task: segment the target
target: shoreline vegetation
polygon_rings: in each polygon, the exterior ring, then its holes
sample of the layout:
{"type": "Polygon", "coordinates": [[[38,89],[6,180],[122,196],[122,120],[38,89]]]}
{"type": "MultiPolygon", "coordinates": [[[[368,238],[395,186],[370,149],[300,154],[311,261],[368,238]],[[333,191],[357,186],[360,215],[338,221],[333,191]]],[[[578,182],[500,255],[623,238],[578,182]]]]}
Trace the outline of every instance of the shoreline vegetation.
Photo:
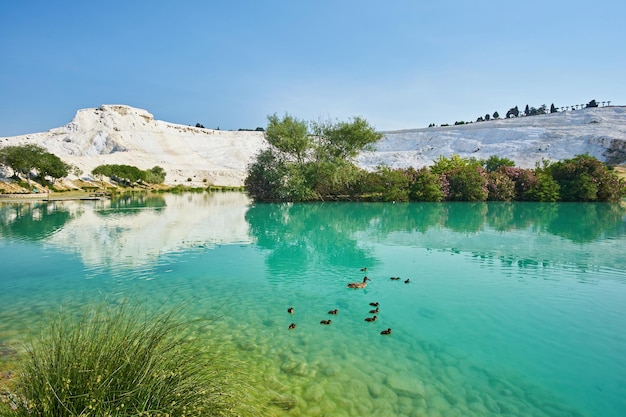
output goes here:
{"type": "Polygon", "coordinates": [[[0,381],[0,415],[9,417],[34,416],[96,415],[101,416],[169,416],[200,415],[243,416],[272,415],[271,393],[253,367],[240,361],[234,356],[219,349],[219,339],[205,332],[211,319],[189,321],[184,319],[184,305],[161,311],[149,311],[138,303],[123,301],[119,303],[96,302],[92,305],[63,307],[58,313],[45,317],[41,326],[25,336],[24,352],[17,354],[15,377],[0,381]]]}
{"type": "Polygon", "coordinates": [[[355,160],[359,153],[368,149],[383,136],[363,119],[354,117],[350,122],[328,123],[304,122],[287,114],[281,119],[275,115],[267,117],[269,122],[265,134],[269,147],[259,152],[249,165],[244,183],[247,192],[255,201],[281,201],[292,202],[342,200],[398,202],[416,201],[421,202],[465,201],[604,202],[619,202],[626,194],[626,182],[615,174],[614,169],[587,153],[556,162],[545,160],[533,169],[518,168],[512,160],[494,155],[484,160],[456,155],[437,158],[430,167],[396,169],[386,166],[379,166],[372,172],[357,167],[355,160]]]}
{"type": "Polygon", "coordinates": [[[362,118],[355,117],[346,122],[319,121],[307,122],[286,114],[282,117],[269,115],[264,135],[269,146],[259,152],[247,166],[243,186],[215,186],[204,180],[200,188],[187,177],[187,183],[165,185],[166,170],[159,166],[144,170],[131,165],[111,164],[97,166],[90,172],[91,178],[70,180],[68,176],[79,177],[82,173],[78,168],[62,161],[55,155],[36,145],[6,146],[0,150],[0,165],[6,177],[0,182],[0,200],[18,199],[45,200],[79,199],[94,200],[109,197],[122,192],[148,191],[152,192],[245,191],[254,201],[279,202],[333,201],[431,202],[458,201],[619,202],[626,196],[626,168],[611,166],[585,153],[569,159],[554,161],[544,160],[533,169],[518,168],[512,160],[496,155],[483,159],[453,155],[449,157],[439,156],[430,166],[398,168],[381,165],[374,170],[364,170],[354,163],[361,152],[370,150],[384,136],[362,118]]]}

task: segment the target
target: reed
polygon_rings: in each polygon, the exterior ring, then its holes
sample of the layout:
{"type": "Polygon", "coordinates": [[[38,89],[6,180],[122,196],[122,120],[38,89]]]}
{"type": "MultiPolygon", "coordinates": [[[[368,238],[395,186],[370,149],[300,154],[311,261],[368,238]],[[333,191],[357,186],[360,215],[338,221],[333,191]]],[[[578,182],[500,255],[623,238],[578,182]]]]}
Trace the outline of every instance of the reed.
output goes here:
{"type": "Polygon", "coordinates": [[[209,337],[198,337],[197,324],[182,321],[182,308],[177,308],[163,312],[151,313],[137,305],[124,304],[116,306],[97,305],[73,314],[65,310],[52,318],[40,333],[27,343],[26,354],[21,362],[16,384],[8,396],[10,404],[5,404],[1,414],[9,416],[226,416],[266,415],[261,398],[245,368],[220,351],[209,337]]]}

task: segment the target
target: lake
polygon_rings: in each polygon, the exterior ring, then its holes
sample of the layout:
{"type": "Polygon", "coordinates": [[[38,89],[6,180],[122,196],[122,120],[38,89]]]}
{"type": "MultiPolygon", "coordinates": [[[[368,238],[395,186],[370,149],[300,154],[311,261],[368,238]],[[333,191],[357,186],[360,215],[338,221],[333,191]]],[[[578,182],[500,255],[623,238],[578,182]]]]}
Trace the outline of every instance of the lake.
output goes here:
{"type": "Polygon", "coordinates": [[[134,299],[157,307],[187,303],[190,316],[213,318],[208,332],[227,350],[255,366],[266,375],[267,388],[296,407],[276,413],[287,416],[575,416],[624,417],[626,410],[626,209],[617,205],[582,203],[361,203],[255,204],[240,192],[133,195],[110,201],[0,203],[0,360],[10,355],[22,335],[50,311],[100,300],[134,299]],[[361,281],[365,275],[370,279],[364,289],[347,289],[348,282],[361,281]],[[372,302],[379,302],[378,313],[370,313],[372,302]],[[390,327],[391,335],[379,334],[390,327]],[[375,314],[377,321],[365,322],[375,314]]]}

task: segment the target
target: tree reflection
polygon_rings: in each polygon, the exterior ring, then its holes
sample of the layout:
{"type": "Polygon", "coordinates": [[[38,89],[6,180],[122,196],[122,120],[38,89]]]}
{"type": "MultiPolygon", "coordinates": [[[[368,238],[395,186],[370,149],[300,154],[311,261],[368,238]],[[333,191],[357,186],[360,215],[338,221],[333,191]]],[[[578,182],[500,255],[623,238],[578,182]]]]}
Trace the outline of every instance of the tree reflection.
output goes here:
{"type": "Polygon", "coordinates": [[[119,215],[121,214],[134,215],[138,213],[138,209],[150,208],[151,209],[162,209],[166,207],[166,203],[164,198],[162,195],[150,193],[130,193],[117,196],[111,198],[110,205],[106,210],[97,211],[99,215],[106,216],[112,214],[119,215]]]}
{"type": "Polygon", "coordinates": [[[273,257],[281,260],[281,254],[288,258],[295,258],[305,262],[316,256],[320,256],[336,265],[342,265],[344,259],[358,259],[364,264],[371,262],[370,255],[358,241],[359,237],[367,235],[369,239],[381,239],[393,232],[425,232],[432,228],[443,228],[460,233],[478,233],[487,228],[503,231],[531,229],[536,232],[553,234],[575,242],[589,242],[608,235],[624,235],[626,209],[620,205],[599,203],[405,203],[401,204],[383,203],[283,203],[277,204],[268,203],[254,205],[245,214],[250,227],[250,233],[260,247],[275,251],[273,257]]]}
{"type": "Polygon", "coordinates": [[[22,202],[20,203],[12,203],[0,205],[0,235],[7,238],[16,238],[21,240],[34,241],[44,239],[52,235],[62,228],[68,220],[73,217],[69,210],[56,202],[22,202]]]}

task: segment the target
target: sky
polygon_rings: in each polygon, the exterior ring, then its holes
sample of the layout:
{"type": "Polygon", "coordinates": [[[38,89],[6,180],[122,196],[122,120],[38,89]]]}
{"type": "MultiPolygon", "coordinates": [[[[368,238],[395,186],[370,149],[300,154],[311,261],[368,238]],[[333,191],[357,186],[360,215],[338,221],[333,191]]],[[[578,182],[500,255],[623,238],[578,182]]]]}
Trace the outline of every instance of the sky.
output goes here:
{"type": "Polygon", "coordinates": [[[158,120],[225,130],[250,129],[267,126],[267,116],[289,114],[303,121],[347,121],[359,115],[380,131],[418,128],[457,121],[471,121],[496,111],[502,116],[512,107],[566,106],[611,100],[612,105],[626,105],[626,24],[626,3],[622,0],[568,0],[508,2],[453,0],[426,1],[410,0],[371,1],[367,0],[279,0],[185,1],[138,0],[76,1],[23,0],[0,2],[0,137],[47,131],[70,122],[77,110],[108,104],[124,104],[148,110],[158,120]]]}

